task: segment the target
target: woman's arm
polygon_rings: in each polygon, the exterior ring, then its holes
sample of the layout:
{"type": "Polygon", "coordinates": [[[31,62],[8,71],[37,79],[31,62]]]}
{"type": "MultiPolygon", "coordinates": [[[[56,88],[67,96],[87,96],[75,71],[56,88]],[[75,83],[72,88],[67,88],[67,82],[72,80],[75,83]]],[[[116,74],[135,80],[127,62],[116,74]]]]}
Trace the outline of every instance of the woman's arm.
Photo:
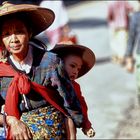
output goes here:
{"type": "Polygon", "coordinates": [[[0,114],[0,126],[4,125],[3,124],[3,116],[4,115],[0,114]]]}
{"type": "Polygon", "coordinates": [[[83,133],[89,137],[93,137],[95,134],[95,130],[91,127],[92,125],[88,117],[88,107],[84,97],[82,95],[81,89],[79,84],[77,82],[73,81],[73,85],[76,92],[78,98],[80,102],[82,109],[83,116],[84,118],[83,117],[82,129],[83,133]]]}
{"type": "Polygon", "coordinates": [[[8,131],[8,140],[9,138],[12,139],[24,139],[22,140],[27,139],[31,139],[32,137],[31,133],[28,127],[28,126],[21,121],[16,118],[17,117],[12,116],[8,116],[5,114],[4,113],[4,106],[5,105],[1,106],[1,112],[3,113],[0,113],[0,126],[2,126],[6,129],[5,130],[7,129],[11,131],[8,131]]]}

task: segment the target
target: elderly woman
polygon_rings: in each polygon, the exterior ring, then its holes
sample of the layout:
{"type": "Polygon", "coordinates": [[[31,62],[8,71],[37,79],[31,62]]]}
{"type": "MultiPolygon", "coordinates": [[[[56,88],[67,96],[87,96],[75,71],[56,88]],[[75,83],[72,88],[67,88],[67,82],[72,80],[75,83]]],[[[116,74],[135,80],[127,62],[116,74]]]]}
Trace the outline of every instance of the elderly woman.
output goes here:
{"type": "Polygon", "coordinates": [[[29,43],[30,39],[47,28],[51,25],[54,19],[54,14],[51,10],[33,5],[24,4],[16,5],[6,2],[5,2],[0,9],[0,46],[2,46],[3,50],[7,50],[6,56],[4,57],[8,60],[5,62],[0,62],[0,106],[2,110],[2,113],[0,116],[0,125],[3,124],[7,131],[6,135],[8,139],[53,139],[51,138],[58,139],[66,138],[66,129],[64,121],[66,117],[71,117],[76,126],[80,127],[82,122],[82,117],[81,108],[78,100],[76,96],[73,88],[63,69],[63,65],[60,59],[56,57],[56,55],[50,52],[46,52],[43,48],[40,47],[38,48],[29,43]],[[4,108],[2,109],[2,105],[4,108]]]}

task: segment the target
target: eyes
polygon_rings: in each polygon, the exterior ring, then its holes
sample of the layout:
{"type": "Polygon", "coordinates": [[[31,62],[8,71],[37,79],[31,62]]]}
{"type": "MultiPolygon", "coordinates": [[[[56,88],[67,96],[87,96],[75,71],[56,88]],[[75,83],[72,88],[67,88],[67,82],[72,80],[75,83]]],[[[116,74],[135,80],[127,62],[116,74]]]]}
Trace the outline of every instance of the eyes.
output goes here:
{"type": "Polygon", "coordinates": [[[2,37],[7,37],[13,34],[18,35],[26,34],[24,33],[26,32],[22,29],[21,29],[14,31],[14,32],[9,30],[5,31],[2,32],[2,37]]]}
{"type": "Polygon", "coordinates": [[[73,68],[77,67],[73,64],[71,64],[69,65],[73,68]]]}
{"type": "Polygon", "coordinates": [[[76,70],[80,71],[81,67],[77,68],[79,67],[75,64],[69,64],[70,67],[74,69],[78,69],[76,70]]]}

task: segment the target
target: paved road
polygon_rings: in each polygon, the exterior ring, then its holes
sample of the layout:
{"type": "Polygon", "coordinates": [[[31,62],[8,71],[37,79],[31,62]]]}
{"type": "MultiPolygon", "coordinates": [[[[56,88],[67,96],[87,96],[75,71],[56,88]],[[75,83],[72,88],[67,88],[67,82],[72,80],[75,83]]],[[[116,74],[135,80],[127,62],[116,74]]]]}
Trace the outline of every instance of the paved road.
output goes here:
{"type": "MultiPolygon", "coordinates": [[[[78,80],[81,85],[83,93],[87,102],[89,109],[89,117],[96,131],[95,139],[99,138],[100,139],[104,138],[109,139],[114,138],[116,133],[119,122],[124,119],[124,110],[130,106],[130,102],[134,102],[136,97],[135,86],[135,78],[134,74],[125,73],[127,72],[123,68],[115,64],[111,63],[110,59],[111,51],[109,45],[108,28],[106,20],[107,10],[107,3],[99,1],[100,2],[88,1],[80,4],[75,5],[71,7],[68,7],[68,14],[70,18],[70,24],[74,31],[78,37],[79,43],[87,46],[93,50],[96,54],[97,62],[94,68],[86,75],[82,77],[78,80]]],[[[86,139],[87,137],[82,133],[80,129],[78,129],[77,138],[80,139],[86,139]]]]}

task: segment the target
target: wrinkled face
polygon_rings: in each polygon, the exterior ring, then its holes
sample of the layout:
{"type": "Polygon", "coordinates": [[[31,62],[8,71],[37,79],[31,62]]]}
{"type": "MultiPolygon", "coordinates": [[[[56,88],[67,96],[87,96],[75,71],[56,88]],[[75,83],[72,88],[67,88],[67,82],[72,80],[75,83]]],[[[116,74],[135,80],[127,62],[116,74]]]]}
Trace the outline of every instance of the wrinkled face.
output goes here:
{"type": "Polygon", "coordinates": [[[71,80],[73,81],[74,80],[78,77],[79,72],[81,69],[83,63],[81,57],[74,55],[69,55],[64,58],[64,63],[65,67],[64,65],[66,72],[67,72],[70,79],[71,80]]]}
{"type": "Polygon", "coordinates": [[[16,55],[23,57],[27,54],[28,50],[28,46],[29,36],[27,29],[24,23],[21,21],[17,19],[11,19],[7,20],[3,23],[2,28],[1,37],[2,35],[2,42],[3,44],[6,48],[11,54],[16,55]]]}

